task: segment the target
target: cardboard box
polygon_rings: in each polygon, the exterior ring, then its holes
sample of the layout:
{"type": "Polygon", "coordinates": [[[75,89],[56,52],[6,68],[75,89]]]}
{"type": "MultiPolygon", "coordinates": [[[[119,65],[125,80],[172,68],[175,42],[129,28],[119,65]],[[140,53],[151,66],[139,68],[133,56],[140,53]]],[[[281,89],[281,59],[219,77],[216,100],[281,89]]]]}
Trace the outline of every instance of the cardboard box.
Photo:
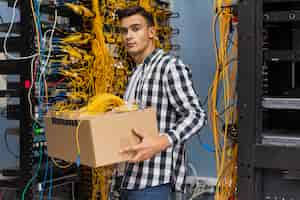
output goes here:
{"type": "Polygon", "coordinates": [[[150,135],[158,135],[155,109],[149,108],[148,109],[121,113],[110,112],[105,114],[89,115],[68,114],[58,115],[54,113],[48,113],[45,118],[46,135],[48,146],[48,155],[60,159],[71,162],[76,162],[77,157],[76,138],[76,128],[80,119],[79,133],[80,155],[80,163],[92,167],[98,167],[126,161],[134,154],[121,154],[120,151],[123,148],[140,143],[140,139],[131,132],[134,127],[150,135]]]}

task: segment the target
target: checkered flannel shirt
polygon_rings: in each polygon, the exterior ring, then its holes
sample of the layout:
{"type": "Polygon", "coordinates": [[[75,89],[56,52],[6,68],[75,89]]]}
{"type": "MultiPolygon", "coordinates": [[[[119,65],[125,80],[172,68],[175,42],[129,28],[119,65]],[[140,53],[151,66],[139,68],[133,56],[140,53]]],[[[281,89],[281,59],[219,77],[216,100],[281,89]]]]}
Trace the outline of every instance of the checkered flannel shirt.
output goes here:
{"type": "MultiPolygon", "coordinates": [[[[179,191],[185,191],[185,180],[187,168],[186,166],[185,143],[191,136],[199,132],[206,122],[206,116],[204,111],[201,107],[200,101],[193,87],[191,74],[191,70],[179,59],[160,49],[156,49],[145,59],[143,63],[134,70],[130,79],[124,96],[124,100],[129,101],[134,101],[138,103],[140,107],[144,108],[150,106],[155,108],[157,112],[157,117],[158,129],[160,133],[165,133],[172,145],[169,148],[150,159],[136,164],[130,163],[126,163],[120,187],[124,189],[142,189],[148,187],[157,186],[162,184],[171,183],[173,189],[179,191]]],[[[116,188],[116,178],[118,173],[116,172],[112,182],[112,189],[116,188]]]]}

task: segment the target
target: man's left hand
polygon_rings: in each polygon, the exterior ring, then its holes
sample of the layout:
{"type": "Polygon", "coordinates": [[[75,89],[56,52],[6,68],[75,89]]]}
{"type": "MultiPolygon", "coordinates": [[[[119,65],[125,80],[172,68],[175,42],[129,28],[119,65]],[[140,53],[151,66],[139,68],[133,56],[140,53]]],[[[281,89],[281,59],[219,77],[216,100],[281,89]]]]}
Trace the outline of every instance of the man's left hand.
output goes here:
{"type": "Polygon", "coordinates": [[[124,153],[135,152],[135,156],[128,162],[137,163],[146,160],[147,160],[153,157],[157,154],[171,146],[171,144],[168,139],[168,137],[164,135],[152,136],[147,136],[146,134],[139,131],[133,128],[132,132],[141,139],[141,143],[138,144],[124,149],[120,151],[120,153],[124,153]]]}

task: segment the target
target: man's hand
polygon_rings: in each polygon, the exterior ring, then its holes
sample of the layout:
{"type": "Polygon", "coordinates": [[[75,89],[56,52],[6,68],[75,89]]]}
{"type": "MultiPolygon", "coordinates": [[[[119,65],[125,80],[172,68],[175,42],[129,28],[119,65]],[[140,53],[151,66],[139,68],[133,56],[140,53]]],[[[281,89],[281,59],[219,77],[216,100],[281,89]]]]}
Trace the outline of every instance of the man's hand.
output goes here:
{"type": "Polygon", "coordinates": [[[137,163],[151,158],[162,151],[166,149],[171,145],[167,137],[168,136],[163,135],[159,136],[147,136],[143,133],[133,129],[132,132],[141,139],[141,143],[137,144],[137,145],[126,148],[122,150],[121,149],[121,153],[135,152],[136,153],[135,155],[129,162],[137,163]]]}

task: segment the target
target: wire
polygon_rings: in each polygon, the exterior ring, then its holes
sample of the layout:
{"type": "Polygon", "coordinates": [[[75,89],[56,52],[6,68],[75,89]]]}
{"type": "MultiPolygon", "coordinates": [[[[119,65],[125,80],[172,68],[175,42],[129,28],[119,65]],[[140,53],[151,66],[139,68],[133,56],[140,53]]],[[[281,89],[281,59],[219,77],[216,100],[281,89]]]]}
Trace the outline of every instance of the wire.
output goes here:
{"type": "Polygon", "coordinates": [[[8,140],[7,135],[8,137],[8,132],[6,128],[6,131],[4,133],[4,138],[5,144],[7,151],[17,159],[19,158],[19,156],[11,150],[8,144],[8,140]]]}
{"type": "Polygon", "coordinates": [[[76,141],[77,153],[80,157],[80,151],[79,136],[79,130],[81,122],[79,119],[78,124],[76,128],[76,134],[75,132],[76,136],[76,141]]]}
{"type": "MultiPolygon", "coordinates": [[[[45,90],[46,100],[46,104],[48,104],[48,94],[46,78],[45,74],[46,68],[48,65],[52,50],[52,43],[53,37],[57,22],[58,15],[57,13],[57,9],[55,9],[55,16],[54,23],[52,28],[51,33],[49,40],[49,49],[45,63],[42,63],[42,67],[41,72],[39,77],[39,81],[38,81],[41,86],[41,79],[43,78],[44,82],[43,80],[45,90]]],[[[41,89],[40,93],[40,97],[43,94],[41,89]]],[[[46,106],[46,110],[48,110],[48,106],[46,106]]]]}
{"type": "Polygon", "coordinates": [[[37,34],[37,38],[39,54],[40,54],[41,50],[41,48],[45,48],[42,46],[41,47],[42,37],[43,39],[42,33],[40,17],[41,17],[40,14],[40,2],[39,0],[31,0],[31,2],[33,1],[33,3],[31,5],[33,6],[33,10],[36,10],[34,11],[36,12],[32,11],[34,14],[35,25],[37,34]]]}
{"type": "MultiPolygon", "coordinates": [[[[13,7],[13,12],[11,20],[8,31],[7,32],[5,35],[4,42],[3,41],[3,46],[4,52],[7,57],[8,58],[16,60],[28,59],[33,58],[39,55],[40,54],[34,54],[30,56],[22,57],[16,57],[12,55],[9,54],[6,47],[7,45],[7,41],[10,34],[12,30],[15,19],[16,13],[16,8],[18,1],[19,0],[15,0],[13,7]]],[[[34,15],[34,12],[33,13],[34,15]]]]}
{"type": "Polygon", "coordinates": [[[199,143],[202,148],[207,151],[211,153],[214,153],[215,151],[216,150],[212,147],[211,146],[211,145],[204,143],[203,142],[200,135],[199,134],[197,135],[198,141],[199,143]]]}
{"type": "Polygon", "coordinates": [[[71,167],[73,164],[74,163],[70,163],[66,165],[61,165],[57,163],[53,157],[51,157],[51,159],[54,165],[59,168],[64,169],[71,167]]]}
{"type": "Polygon", "coordinates": [[[188,168],[189,166],[192,171],[194,177],[198,177],[198,173],[196,169],[192,163],[190,161],[188,164],[188,168]]]}
{"type": "Polygon", "coordinates": [[[48,162],[48,157],[46,157],[45,172],[42,185],[41,188],[39,199],[42,200],[43,200],[44,194],[44,192],[46,184],[48,173],[48,164],[49,160],[48,162]]]}
{"type": "Polygon", "coordinates": [[[49,40],[49,49],[46,61],[44,65],[46,67],[48,65],[51,54],[52,48],[52,44],[54,33],[57,23],[58,16],[57,9],[55,9],[54,13],[55,11],[55,14],[54,23],[52,28],[51,33],[49,40]]]}
{"type": "MultiPolygon", "coordinates": [[[[39,98],[38,98],[40,106],[42,103],[40,96],[41,98],[43,94],[43,90],[45,87],[46,101],[47,99],[47,93],[48,95],[47,88],[46,79],[45,75],[45,71],[50,59],[52,47],[52,41],[57,22],[57,9],[55,9],[55,17],[53,26],[51,30],[51,33],[49,41],[49,49],[47,57],[45,62],[42,62],[41,73],[39,74],[38,85],[40,90],[39,93],[39,98]],[[43,84],[41,84],[42,80],[43,77],[43,84]]],[[[31,67],[31,84],[30,88],[28,92],[28,99],[30,107],[30,114],[33,120],[39,123],[34,117],[32,111],[31,94],[34,82],[34,78],[33,73],[34,75],[33,68],[33,64],[34,60],[32,60],[31,67]]],[[[46,42],[46,37],[48,32],[46,32],[44,37],[43,40],[43,46],[45,46],[46,42]]],[[[41,114],[40,111],[37,113],[41,114]]],[[[45,109],[48,110],[48,109],[49,108],[45,109]]],[[[47,106],[47,103],[46,104],[47,106]]]]}
{"type": "Polygon", "coordinates": [[[212,30],[214,34],[214,40],[213,40],[214,42],[213,43],[216,55],[217,66],[218,65],[220,64],[220,59],[218,49],[219,49],[218,44],[216,27],[218,20],[218,19],[221,14],[223,10],[222,8],[220,11],[219,10],[215,16],[214,15],[213,22],[213,27],[212,27],[213,29],[212,30]]]}
{"type": "Polygon", "coordinates": [[[215,0],[214,3],[215,13],[212,26],[214,47],[216,56],[216,66],[215,75],[208,93],[208,108],[211,120],[211,124],[215,147],[216,168],[218,181],[216,187],[215,200],[222,200],[235,199],[237,178],[237,145],[229,138],[230,126],[237,123],[237,110],[236,105],[237,97],[236,93],[237,55],[237,36],[236,31],[232,31],[232,21],[233,15],[231,7],[223,7],[223,5],[227,5],[231,0],[215,0]],[[217,24],[218,22],[218,30],[219,34],[217,34],[217,24]]]}
{"type": "Polygon", "coordinates": [[[33,107],[31,99],[31,92],[33,88],[34,82],[34,74],[33,70],[34,64],[36,58],[33,58],[31,62],[31,84],[29,89],[28,92],[27,96],[29,105],[29,109],[30,115],[33,121],[34,121],[38,124],[40,125],[40,123],[33,115],[33,107]]]}
{"type": "Polygon", "coordinates": [[[22,193],[22,195],[21,200],[25,200],[25,195],[27,191],[30,187],[30,186],[33,182],[36,177],[37,179],[38,174],[40,170],[43,156],[43,149],[41,148],[43,148],[41,145],[39,152],[39,160],[37,168],[33,177],[29,180],[24,189],[22,193]]]}
{"type": "Polygon", "coordinates": [[[51,200],[52,193],[53,183],[53,166],[51,162],[50,165],[50,184],[48,192],[48,198],[46,199],[51,200]]]}

